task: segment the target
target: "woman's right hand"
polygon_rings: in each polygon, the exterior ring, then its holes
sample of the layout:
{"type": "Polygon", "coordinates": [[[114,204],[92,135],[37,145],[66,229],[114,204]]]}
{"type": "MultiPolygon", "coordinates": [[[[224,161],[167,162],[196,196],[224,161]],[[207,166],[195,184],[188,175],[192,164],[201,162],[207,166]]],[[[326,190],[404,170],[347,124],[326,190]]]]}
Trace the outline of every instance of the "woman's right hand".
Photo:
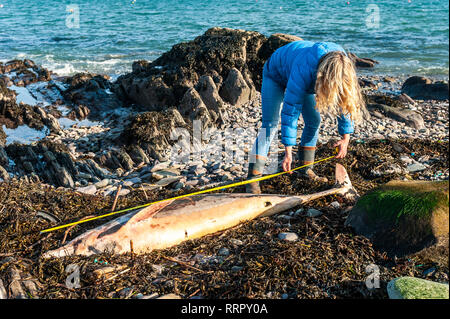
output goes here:
{"type": "MultiPolygon", "coordinates": [[[[291,170],[292,160],[292,146],[286,146],[285,149],[285,155],[282,163],[282,167],[285,172],[291,170]]],[[[290,174],[294,173],[292,172],[288,173],[290,174]]]]}

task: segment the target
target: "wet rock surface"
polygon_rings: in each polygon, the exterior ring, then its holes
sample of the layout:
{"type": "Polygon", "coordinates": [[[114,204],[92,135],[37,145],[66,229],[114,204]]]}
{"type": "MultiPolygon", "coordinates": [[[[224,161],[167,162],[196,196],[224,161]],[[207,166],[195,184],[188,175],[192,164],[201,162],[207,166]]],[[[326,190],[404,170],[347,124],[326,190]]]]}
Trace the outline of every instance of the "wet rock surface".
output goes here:
{"type": "Polygon", "coordinates": [[[414,99],[419,99],[426,100],[430,99],[437,100],[449,100],[449,86],[448,82],[442,81],[434,81],[431,79],[424,77],[414,76],[407,79],[403,84],[401,88],[402,92],[414,99]]]}

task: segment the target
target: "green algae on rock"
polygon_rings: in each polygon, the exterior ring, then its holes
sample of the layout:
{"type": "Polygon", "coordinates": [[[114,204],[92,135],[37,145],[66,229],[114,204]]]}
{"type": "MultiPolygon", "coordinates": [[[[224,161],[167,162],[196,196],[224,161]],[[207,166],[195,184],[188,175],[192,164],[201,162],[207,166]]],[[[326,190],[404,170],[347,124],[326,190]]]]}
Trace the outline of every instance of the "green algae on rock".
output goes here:
{"type": "Polygon", "coordinates": [[[448,232],[449,226],[448,217],[449,213],[448,198],[448,192],[449,186],[448,181],[438,182],[410,181],[392,181],[382,186],[377,188],[361,197],[346,220],[346,224],[354,228],[356,232],[369,238],[376,248],[383,250],[392,255],[402,256],[418,252],[426,248],[440,246],[448,246],[448,232]]]}
{"type": "Polygon", "coordinates": [[[423,279],[411,277],[402,277],[391,280],[388,284],[387,291],[390,299],[449,299],[449,285],[447,284],[439,283],[423,279]]]}

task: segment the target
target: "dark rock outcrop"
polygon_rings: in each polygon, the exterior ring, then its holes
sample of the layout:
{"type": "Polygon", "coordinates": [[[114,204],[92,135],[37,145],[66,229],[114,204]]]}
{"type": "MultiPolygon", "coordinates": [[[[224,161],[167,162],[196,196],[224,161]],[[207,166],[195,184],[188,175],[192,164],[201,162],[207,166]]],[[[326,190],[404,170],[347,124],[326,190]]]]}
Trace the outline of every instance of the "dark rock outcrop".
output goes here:
{"type": "Polygon", "coordinates": [[[69,187],[74,188],[75,177],[78,173],[78,169],[74,160],[65,145],[60,143],[56,143],[44,140],[39,142],[35,145],[25,145],[13,143],[4,148],[8,156],[14,161],[15,165],[11,170],[20,176],[37,176],[44,182],[58,186],[69,187]]]}
{"type": "Polygon", "coordinates": [[[0,77],[0,126],[5,125],[9,128],[16,128],[17,126],[25,124],[33,128],[40,130],[44,127],[44,123],[41,114],[37,111],[36,107],[21,103],[19,106],[16,102],[16,92],[6,87],[5,79],[0,77]]]}
{"type": "Polygon", "coordinates": [[[385,116],[393,119],[397,121],[402,122],[409,126],[414,128],[419,129],[425,128],[424,120],[421,114],[415,111],[408,109],[404,107],[404,97],[392,97],[385,95],[372,95],[368,96],[364,96],[367,104],[367,109],[371,112],[375,111],[380,112],[385,116]]]}
{"type": "Polygon", "coordinates": [[[70,86],[65,90],[63,95],[66,101],[74,105],[74,111],[78,118],[84,118],[91,112],[94,116],[99,115],[103,111],[114,109],[122,106],[121,102],[111,90],[112,86],[108,76],[88,73],[79,73],[65,79],[65,83],[70,86]]]}
{"type": "Polygon", "coordinates": [[[226,115],[224,102],[234,105],[240,105],[255,97],[256,91],[261,87],[263,63],[278,47],[301,38],[280,34],[275,34],[268,38],[258,32],[238,30],[223,28],[212,28],[192,41],[176,44],[170,50],[151,63],[144,61],[137,61],[133,64],[132,73],[119,77],[114,86],[115,92],[125,100],[141,105],[148,111],[160,111],[169,107],[177,108],[183,116],[188,113],[195,113],[186,118],[188,121],[201,118],[213,124],[223,122],[226,115]],[[198,97],[203,102],[199,103],[198,97]],[[185,109],[190,106],[191,110],[185,109]]]}
{"type": "MultiPolygon", "coordinates": [[[[6,135],[4,131],[2,126],[0,126],[0,151],[1,153],[1,149],[5,146],[6,140],[6,135]]],[[[0,165],[2,164],[0,161],[0,165]]],[[[1,156],[0,158],[1,160],[1,156]]]]}
{"type": "Polygon", "coordinates": [[[449,86],[448,82],[440,81],[433,82],[431,79],[424,77],[414,76],[407,79],[402,86],[402,93],[406,94],[410,97],[414,99],[429,100],[427,99],[440,100],[448,100],[449,96],[449,86]]]}
{"type": "Polygon", "coordinates": [[[14,72],[16,74],[9,79],[17,86],[25,86],[31,83],[42,81],[51,81],[51,72],[44,68],[40,66],[35,64],[32,60],[25,59],[23,60],[15,60],[9,61],[5,63],[0,63],[0,74],[2,74],[14,72]]]}
{"type": "Polygon", "coordinates": [[[348,57],[352,60],[357,68],[372,68],[376,65],[374,64],[379,64],[379,62],[373,59],[367,58],[361,58],[357,56],[353,53],[351,52],[347,52],[348,57]]]}
{"type": "MultiPolygon", "coordinates": [[[[180,113],[175,109],[172,108],[161,112],[152,111],[139,114],[133,117],[130,124],[127,126],[122,135],[124,142],[129,145],[138,144],[142,150],[146,151],[148,155],[161,161],[165,159],[165,155],[168,155],[170,148],[174,141],[172,143],[170,140],[171,133],[177,128],[187,128],[187,125],[180,113]]],[[[104,159],[108,161],[114,162],[114,160],[108,159],[104,159]]]]}

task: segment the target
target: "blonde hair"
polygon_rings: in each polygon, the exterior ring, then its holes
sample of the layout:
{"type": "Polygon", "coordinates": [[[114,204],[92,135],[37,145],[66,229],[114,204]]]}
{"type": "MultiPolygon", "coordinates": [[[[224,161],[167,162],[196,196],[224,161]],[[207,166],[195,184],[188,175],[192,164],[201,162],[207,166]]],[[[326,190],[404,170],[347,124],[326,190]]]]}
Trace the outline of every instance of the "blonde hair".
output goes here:
{"type": "Polygon", "coordinates": [[[349,115],[354,122],[359,121],[361,117],[360,110],[364,105],[364,99],[362,98],[361,91],[356,74],[355,67],[353,61],[341,51],[334,51],[323,56],[319,62],[315,87],[316,99],[316,107],[319,112],[327,112],[336,115],[340,114],[349,115]]]}

